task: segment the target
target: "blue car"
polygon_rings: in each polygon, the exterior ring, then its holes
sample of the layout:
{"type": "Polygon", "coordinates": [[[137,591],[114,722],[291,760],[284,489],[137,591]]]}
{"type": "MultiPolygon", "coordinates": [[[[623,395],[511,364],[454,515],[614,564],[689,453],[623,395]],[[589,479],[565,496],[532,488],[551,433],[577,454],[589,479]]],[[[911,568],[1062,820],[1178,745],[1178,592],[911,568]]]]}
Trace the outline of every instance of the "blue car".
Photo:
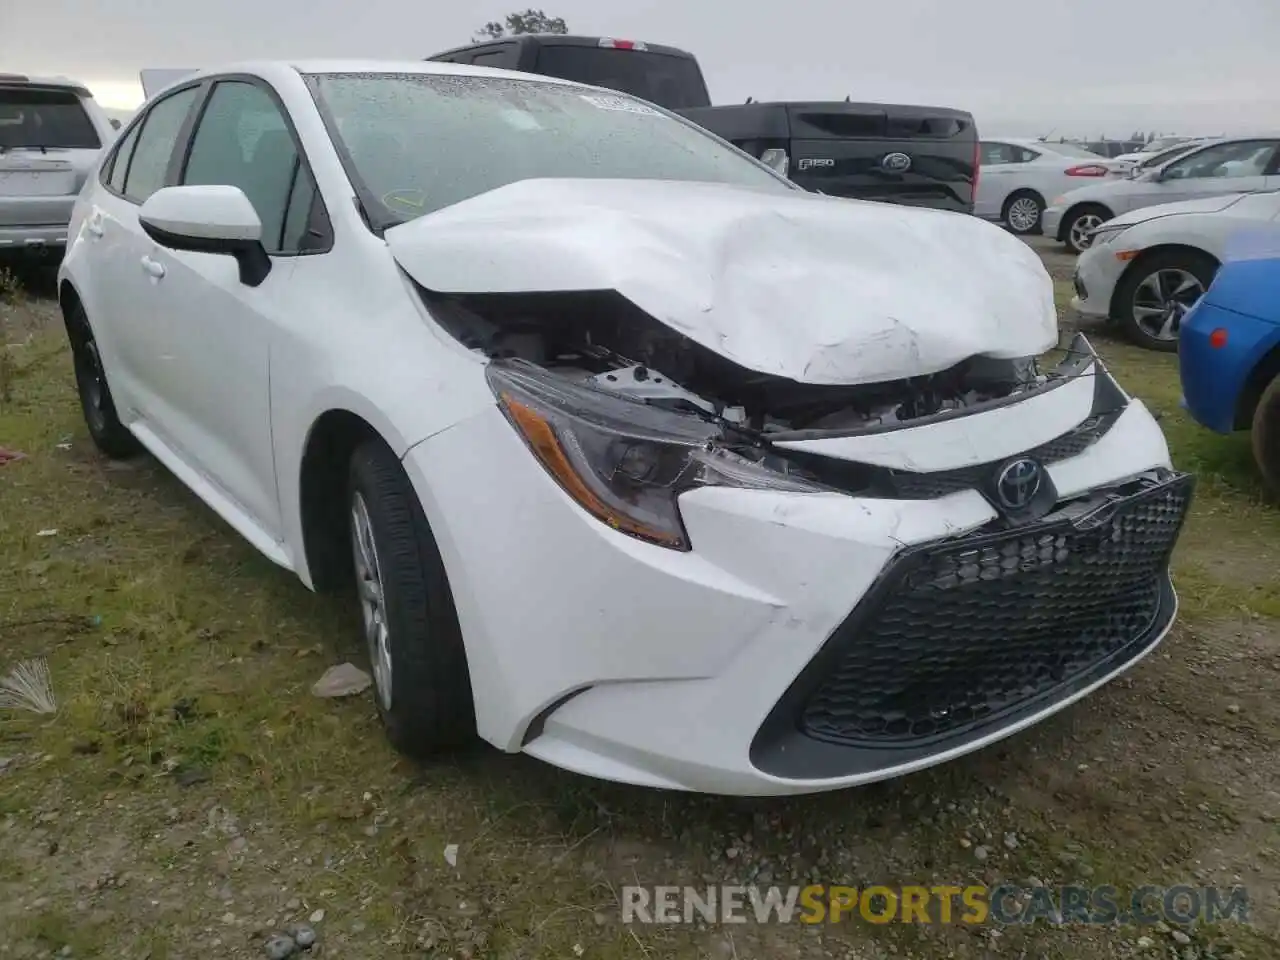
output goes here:
{"type": "Polygon", "coordinates": [[[1221,434],[1251,430],[1254,456],[1266,484],[1272,494],[1280,498],[1280,250],[1275,255],[1228,260],[1220,268],[1207,292],[1183,318],[1178,351],[1184,406],[1198,423],[1221,434]]]}

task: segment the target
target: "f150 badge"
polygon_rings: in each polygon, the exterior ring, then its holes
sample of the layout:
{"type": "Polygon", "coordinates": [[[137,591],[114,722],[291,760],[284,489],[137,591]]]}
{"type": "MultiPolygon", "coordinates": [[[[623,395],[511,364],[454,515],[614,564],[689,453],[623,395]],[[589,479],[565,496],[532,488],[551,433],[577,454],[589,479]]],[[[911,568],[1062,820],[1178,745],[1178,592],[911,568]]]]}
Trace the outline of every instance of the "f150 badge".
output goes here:
{"type": "Polygon", "coordinates": [[[834,168],[835,164],[835,160],[831,158],[803,158],[798,161],[798,169],[803,170],[818,168],[834,168]]]}

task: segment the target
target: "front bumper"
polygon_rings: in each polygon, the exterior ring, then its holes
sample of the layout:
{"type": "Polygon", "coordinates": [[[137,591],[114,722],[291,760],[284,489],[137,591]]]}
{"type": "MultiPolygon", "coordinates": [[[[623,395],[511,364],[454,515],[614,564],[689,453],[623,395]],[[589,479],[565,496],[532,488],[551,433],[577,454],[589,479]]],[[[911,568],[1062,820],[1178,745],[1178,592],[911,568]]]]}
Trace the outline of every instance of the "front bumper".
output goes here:
{"type": "Polygon", "coordinates": [[[1077,259],[1073,276],[1074,295],[1071,304],[1072,309],[1081,316],[1091,319],[1106,319],[1110,317],[1114,290],[1127,263],[1117,259],[1113,248],[1104,244],[1088,247],[1077,259]]]}
{"type": "MultiPolygon", "coordinates": [[[[726,794],[775,795],[829,790],[897,776],[977,749],[1049,716],[1126,669],[1159,642],[1175,615],[1166,562],[1179,524],[1165,525],[1160,547],[1133,549],[1142,559],[1141,598],[1095,593],[1120,583],[1107,552],[1128,550],[1135,513],[1116,511],[1080,534],[1036,526],[999,532],[998,514],[983,494],[967,483],[942,484],[925,499],[890,499],[708,487],[681,496],[681,512],[694,550],[680,553],[636,541],[588,517],[536,463],[496,408],[411,448],[404,460],[441,546],[466,642],[480,735],[504,750],[525,752],[571,771],[634,784],[726,794]],[[932,607],[925,594],[939,589],[937,564],[951,564],[964,586],[932,607]],[[1036,612],[1041,589],[1056,590],[1049,620],[1036,612]],[[926,731],[904,705],[917,700],[926,711],[926,731]],[[1046,556],[1035,536],[1067,538],[1046,556]],[[872,688],[858,681],[867,668],[878,678],[872,688]],[[1071,618],[1075,602],[1089,619],[1071,618]]],[[[982,466],[1013,431],[1041,450],[1062,502],[1079,502],[1170,464],[1162,433],[1141,402],[1132,401],[1091,444],[1053,447],[1063,428],[1088,419],[1090,385],[1084,392],[1066,387],[1004,409],[1001,429],[984,414],[863,439],[859,453],[894,468],[895,459],[913,460],[952,478],[982,466]]]]}
{"type": "Polygon", "coordinates": [[[1065,207],[1055,206],[1050,206],[1043,211],[1041,221],[1041,228],[1044,236],[1062,240],[1060,233],[1062,219],[1065,213],[1065,207]]]}

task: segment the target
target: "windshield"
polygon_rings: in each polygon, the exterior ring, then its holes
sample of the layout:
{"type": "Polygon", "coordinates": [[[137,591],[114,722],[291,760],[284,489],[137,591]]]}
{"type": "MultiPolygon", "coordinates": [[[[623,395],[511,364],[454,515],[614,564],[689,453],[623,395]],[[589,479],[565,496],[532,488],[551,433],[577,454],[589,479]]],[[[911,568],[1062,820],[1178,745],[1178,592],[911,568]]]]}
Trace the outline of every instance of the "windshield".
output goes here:
{"type": "Polygon", "coordinates": [[[1176,146],[1156,153],[1141,161],[1136,169],[1143,170],[1151,169],[1188,152],[1199,144],[1192,142],[1184,142],[1176,146]]]}
{"type": "Polygon", "coordinates": [[[414,218],[514,182],[534,178],[599,178],[679,180],[733,184],[781,191],[793,189],[789,182],[698,128],[631,97],[535,80],[456,75],[452,74],[310,74],[312,92],[329,115],[330,131],[350,157],[350,174],[383,209],[369,212],[384,226],[414,218]]]}
{"type": "Polygon", "coordinates": [[[1153,153],[1163,151],[1186,141],[1186,138],[1174,137],[1168,137],[1164,138],[1159,138],[1148,143],[1143,148],[1143,152],[1153,153]]]}
{"type": "Polygon", "coordinates": [[[711,105],[705,84],[695,59],[653,52],[564,44],[546,43],[540,46],[535,68],[531,72],[621,91],[671,109],[702,107],[711,105]]]}
{"type": "Polygon", "coordinates": [[[77,93],[73,90],[24,87],[0,87],[0,150],[16,148],[98,149],[101,141],[77,93]]]}

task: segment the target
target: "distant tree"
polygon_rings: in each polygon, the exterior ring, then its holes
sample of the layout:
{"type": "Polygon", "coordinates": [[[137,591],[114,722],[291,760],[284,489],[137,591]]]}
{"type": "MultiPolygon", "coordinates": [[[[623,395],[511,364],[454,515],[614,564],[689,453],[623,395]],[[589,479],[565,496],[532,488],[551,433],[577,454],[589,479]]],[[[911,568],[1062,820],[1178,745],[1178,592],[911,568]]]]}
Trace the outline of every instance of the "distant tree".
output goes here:
{"type": "Polygon", "coordinates": [[[528,9],[521,12],[514,12],[507,15],[503,21],[489,21],[472,37],[476,41],[494,40],[507,36],[536,33],[567,34],[568,28],[563,18],[547,16],[541,9],[528,9]]]}

